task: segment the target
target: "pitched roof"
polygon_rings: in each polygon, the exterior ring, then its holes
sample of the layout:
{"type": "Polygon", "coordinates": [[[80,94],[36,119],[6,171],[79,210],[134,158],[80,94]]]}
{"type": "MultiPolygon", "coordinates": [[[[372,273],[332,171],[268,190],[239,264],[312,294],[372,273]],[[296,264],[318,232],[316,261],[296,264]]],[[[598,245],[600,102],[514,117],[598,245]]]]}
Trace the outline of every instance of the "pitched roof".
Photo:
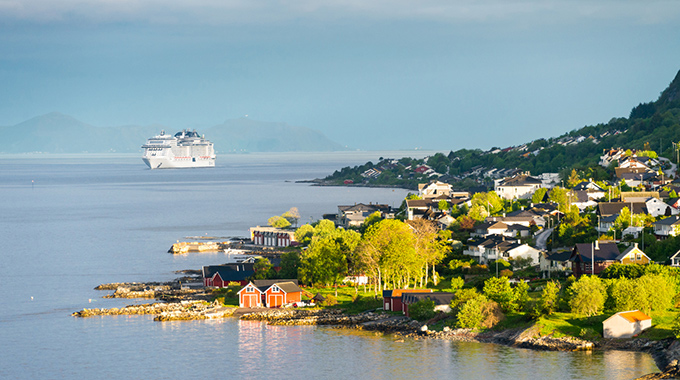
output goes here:
{"type": "Polygon", "coordinates": [[[629,247],[615,259],[619,261],[623,260],[626,256],[635,251],[637,251],[646,257],[647,257],[647,259],[651,261],[651,259],[638,247],[637,243],[634,244],[629,247]]]}
{"type": "Polygon", "coordinates": [[[634,323],[646,320],[651,320],[652,318],[644,313],[638,310],[635,310],[631,311],[625,311],[614,314],[613,316],[607,319],[607,320],[613,317],[618,316],[622,317],[631,323],[634,323]]]}
{"type": "Polygon", "coordinates": [[[569,260],[576,262],[591,262],[593,257],[593,249],[594,253],[595,261],[615,261],[620,254],[618,247],[615,243],[604,243],[596,242],[597,244],[590,243],[580,244],[576,244],[569,260]]]}
{"type": "Polygon", "coordinates": [[[429,299],[434,301],[435,305],[446,305],[450,304],[452,300],[455,296],[455,293],[447,292],[438,292],[434,293],[430,292],[423,292],[419,293],[407,293],[402,296],[402,302],[409,304],[415,302],[419,301],[423,299],[429,299]]]}
{"type": "Polygon", "coordinates": [[[403,294],[410,293],[430,293],[433,291],[430,289],[395,289],[389,291],[389,295],[385,295],[387,291],[383,291],[383,297],[390,297],[394,298],[403,297],[403,294]]]}
{"type": "Polygon", "coordinates": [[[574,186],[573,190],[577,191],[586,190],[591,190],[603,192],[605,190],[600,187],[600,186],[593,182],[589,181],[583,181],[575,186],[574,186]]]}
{"type": "Polygon", "coordinates": [[[277,286],[286,293],[302,292],[300,291],[302,291],[297,284],[297,279],[296,282],[289,281],[281,282],[277,282],[269,287],[267,289],[272,287],[276,285],[277,286]]]}
{"type": "Polygon", "coordinates": [[[211,278],[219,273],[220,277],[223,281],[245,281],[255,273],[253,263],[229,263],[229,264],[205,266],[202,267],[203,278],[211,278]]]}
{"type": "Polygon", "coordinates": [[[631,203],[627,202],[600,202],[598,205],[598,211],[601,216],[609,216],[615,214],[619,214],[624,207],[626,207],[630,210],[632,203],[632,212],[635,214],[646,214],[647,212],[646,203],[642,202],[635,202],[631,203]]]}
{"type": "Polygon", "coordinates": [[[508,178],[503,179],[498,186],[525,186],[538,185],[543,184],[541,180],[531,176],[524,174],[518,175],[508,178]]]}
{"type": "Polygon", "coordinates": [[[546,260],[563,262],[568,261],[572,253],[571,251],[564,251],[560,252],[550,253],[545,256],[546,260]]]}
{"type": "Polygon", "coordinates": [[[255,280],[251,281],[254,286],[255,286],[262,291],[264,291],[270,287],[275,284],[282,284],[288,282],[293,283],[296,287],[298,284],[298,280],[296,279],[267,279],[263,280],[255,280]]]}
{"type": "Polygon", "coordinates": [[[675,215],[677,216],[671,216],[660,220],[653,223],[653,225],[666,225],[671,226],[679,223],[680,220],[680,216],[675,215]]]}

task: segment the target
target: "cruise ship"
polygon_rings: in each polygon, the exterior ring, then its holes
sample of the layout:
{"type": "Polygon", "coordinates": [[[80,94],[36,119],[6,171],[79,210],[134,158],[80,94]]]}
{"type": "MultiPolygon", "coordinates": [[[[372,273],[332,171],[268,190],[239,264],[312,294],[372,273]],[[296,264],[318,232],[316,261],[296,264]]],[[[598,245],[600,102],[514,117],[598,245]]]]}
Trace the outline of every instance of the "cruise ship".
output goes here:
{"type": "Polygon", "coordinates": [[[163,131],[158,135],[148,139],[146,143],[141,147],[144,148],[143,161],[152,169],[180,168],[215,167],[215,155],[212,143],[199,135],[196,131],[184,130],[173,135],[168,135],[163,131]]]}

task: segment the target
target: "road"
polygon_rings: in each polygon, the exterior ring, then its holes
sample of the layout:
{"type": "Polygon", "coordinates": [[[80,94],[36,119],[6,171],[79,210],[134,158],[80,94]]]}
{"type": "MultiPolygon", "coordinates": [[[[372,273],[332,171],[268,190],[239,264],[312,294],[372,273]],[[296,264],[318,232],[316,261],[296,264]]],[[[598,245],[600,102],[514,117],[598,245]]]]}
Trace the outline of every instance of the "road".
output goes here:
{"type": "Polygon", "coordinates": [[[548,237],[552,234],[553,228],[548,228],[541,231],[541,232],[536,235],[536,248],[540,250],[547,250],[547,241],[548,237]]]}

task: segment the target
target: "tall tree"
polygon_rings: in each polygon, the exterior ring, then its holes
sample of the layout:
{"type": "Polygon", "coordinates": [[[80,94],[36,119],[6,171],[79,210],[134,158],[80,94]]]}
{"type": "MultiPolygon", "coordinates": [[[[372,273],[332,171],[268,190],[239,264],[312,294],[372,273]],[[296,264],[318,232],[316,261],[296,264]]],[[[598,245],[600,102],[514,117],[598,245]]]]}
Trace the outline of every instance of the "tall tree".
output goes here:
{"type": "Polygon", "coordinates": [[[374,280],[375,289],[376,293],[382,290],[384,284],[391,282],[393,286],[399,285],[407,287],[422,268],[421,264],[417,258],[414,247],[414,236],[407,224],[398,220],[390,219],[385,219],[373,225],[367,230],[357,248],[356,255],[357,266],[374,280]]]}
{"type": "Polygon", "coordinates": [[[432,273],[435,284],[437,283],[435,272],[435,264],[441,261],[445,254],[445,246],[438,238],[438,227],[431,221],[423,219],[417,219],[407,222],[412,228],[414,239],[416,255],[420,258],[424,267],[424,275],[420,280],[420,286],[427,285],[429,278],[429,267],[432,266],[432,273]]]}

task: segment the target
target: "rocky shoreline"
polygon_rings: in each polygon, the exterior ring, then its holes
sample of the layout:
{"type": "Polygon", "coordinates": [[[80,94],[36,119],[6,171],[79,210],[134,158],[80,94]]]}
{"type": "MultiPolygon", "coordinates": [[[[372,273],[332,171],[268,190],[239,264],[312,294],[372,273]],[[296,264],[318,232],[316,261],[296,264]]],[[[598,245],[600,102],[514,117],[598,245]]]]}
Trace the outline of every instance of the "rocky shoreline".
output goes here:
{"type": "Polygon", "coordinates": [[[371,311],[349,316],[338,309],[240,309],[236,307],[226,307],[216,301],[210,303],[211,295],[203,289],[186,289],[181,287],[177,281],[168,283],[125,283],[103,284],[94,289],[101,290],[114,290],[113,294],[103,298],[154,298],[162,302],[158,302],[107,309],[85,309],[71,314],[76,317],[86,317],[110,315],[155,315],[154,320],[159,322],[237,317],[243,320],[263,321],[275,326],[300,325],[314,325],[356,329],[385,334],[392,334],[396,337],[419,339],[423,338],[467,342],[492,343],[513,347],[537,350],[564,351],[593,350],[624,350],[650,353],[663,372],[646,375],[639,379],[663,379],[680,378],[680,343],[673,339],[654,341],[639,338],[618,340],[614,339],[594,342],[572,337],[538,336],[538,327],[534,325],[527,328],[480,332],[470,329],[451,329],[445,326],[442,332],[430,330],[427,325],[404,316],[376,311],[371,311]]]}

